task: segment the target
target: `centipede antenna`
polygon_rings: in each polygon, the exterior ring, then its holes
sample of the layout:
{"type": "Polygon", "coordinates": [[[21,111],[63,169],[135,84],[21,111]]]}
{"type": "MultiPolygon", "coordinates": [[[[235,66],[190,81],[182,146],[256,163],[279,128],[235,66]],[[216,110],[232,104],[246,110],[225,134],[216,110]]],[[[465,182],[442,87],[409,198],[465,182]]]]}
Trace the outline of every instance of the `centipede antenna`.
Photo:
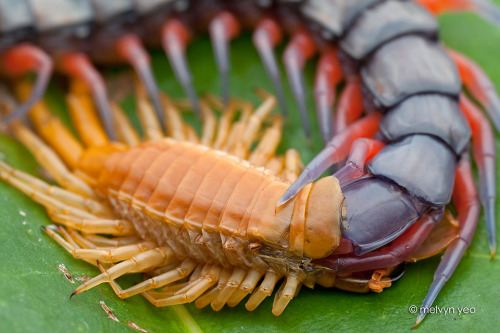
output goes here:
{"type": "Polygon", "coordinates": [[[111,140],[116,140],[116,133],[114,125],[114,119],[109,102],[105,85],[104,80],[100,74],[91,63],[89,58],[85,54],[76,52],[70,52],[63,54],[59,61],[63,71],[68,75],[82,80],[90,91],[97,108],[99,116],[103,123],[106,133],[111,140]]]}
{"type": "Polygon", "coordinates": [[[165,122],[164,110],[162,106],[158,87],[152,71],[150,57],[138,37],[133,34],[127,34],[119,39],[116,45],[119,54],[130,64],[131,64],[147,91],[151,100],[160,123],[164,126],[165,122]]]}
{"type": "Polygon", "coordinates": [[[164,25],[162,29],[162,44],[171,64],[177,79],[182,86],[189,99],[193,109],[199,118],[201,114],[199,100],[193,85],[192,75],[186,60],[185,51],[190,38],[189,32],[182,22],[176,19],[169,19],[164,25]]]}
{"type": "Polygon", "coordinates": [[[263,18],[258,24],[253,36],[253,42],[258,52],[266,70],[274,86],[282,114],[286,119],[288,116],[287,107],[282,83],[280,79],[281,75],[273,49],[282,39],[282,32],[277,22],[269,18],[263,18]]]}
{"type": "Polygon", "coordinates": [[[305,99],[305,91],[304,80],[302,70],[307,60],[313,56],[316,50],[314,42],[309,34],[303,29],[299,29],[293,36],[285,50],[283,56],[283,60],[292,91],[299,107],[303,127],[307,140],[311,143],[311,128],[307,113],[307,109],[305,99]]]}
{"type": "Polygon", "coordinates": [[[6,116],[2,122],[6,125],[12,121],[23,117],[28,113],[36,102],[42,98],[45,92],[52,73],[53,65],[51,58],[44,52],[40,49],[30,44],[21,44],[5,52],[0,59],[2,70],[9,76],[17,77],[33,70],[37,75],[34,86],[28,99],[13,110],[13,112],[6,116]]]}
{"type": "Polygon", "coordinates": [[[314,88],[314,92],[316,103],[316,108],[321,135],[325,144],[333,137],[333,116],[332,112],[335,101],[335,88],[342,78],[343,75],[335,48],[327,47],[322,53],[317,68],[314,88]]]}
{"type": "Polygon", "coordinates": [[[213,18],[209,26],[209,31],[215,55],[216,64],[218,69],[221,82],[221,92],[224,105],[227,107],[229,100],[229,72],[230,68],[229,45],[229,41],[237,36],[240,31],[240,26],[233,14],[227,11],[223,11],[213,18]]]}
{"type": "Polygon", "coordinates": [[[360,137],[373,137],[379,129],[379,121],[382,116],[378,113],[372,113],[372,114],[354,123],[341,133],[334,136],[322,150],[305,168],[297,179],[285,192],[278,201],[276,206],[278,207],[286,203],[292,198],[307,184],[315,180],[332,165],[347,157],[353,142],[360,137]]]}

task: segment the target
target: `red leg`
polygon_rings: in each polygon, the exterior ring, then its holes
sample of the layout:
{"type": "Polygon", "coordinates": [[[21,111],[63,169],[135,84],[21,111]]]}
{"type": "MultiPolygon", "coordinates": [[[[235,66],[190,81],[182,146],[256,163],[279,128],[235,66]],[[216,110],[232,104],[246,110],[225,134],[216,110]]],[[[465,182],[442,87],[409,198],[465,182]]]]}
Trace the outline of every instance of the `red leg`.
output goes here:
{"type": "Polygon", "coordinates": [[[316,52],[316,47],[312,38],[306,30],[302,28],[299,28],[292,37],[283,54],[283,60],[293,93],[298,104],[303,126],[306,136],[309,141],[311,140],[311,130],[309,120],[307,114],[307,110],[305,102],[305,90],[302,70],[307,60],[311,58],[316,52]]]}
{"type": "Polygon", "coordinates": [[[340,274],[344,273],[365,271],[398,265],[403,262],[413,254],[421,245],[427,237],[432,229],[440,220],[442,216],[442,211],[438,213],[425,215],[406,230],[396,239],[388,245],[374,251],[358,256],[352,253],[345,255],[332,255],[326,258],[315,261],[315,263],[327,267],[340,274]]]}
{"type": "Polygon", "coordinates": [[[330,140],[334,132],[333,128],[334,124],[332,118],[332,110],[335,102],[336,86],[339,84],[343,77],[343,73],[341,68],[336,49],[332,47],[327,47],[322,52],[317,66],[314,89],[319,126],[325,144],[330,140]]]}
{"type": "Polygon", "coordinates": [[[472,1],[468,0],[416,0],[416,2],[426,8],[434,14],[438,15],[444,12],[457,11],[474,11],[475,7],[472,1]]]}
{"type": "Polygon", "coordinates": [[[281,75],[274,52],[274,48],[282,39],[282,33],[281,29],[276,21],[270,18],[264,18],[259,21],[253,35],[253,42],[258,52],[266,70],[275,88],[281,110],[284,117],[288,117],[286,103],[284,95],[283,86],[280,79],[281,75]]]}
{"type": "Polygon", "coordinates": [[[495,138],[490,124],[488,120],[478,107],[463,94],[460,98],[460,106],[463,113],[466,117],[472,130],[472,139],[474,158],[478,168],[480,183],[480,196],[486,218],[486,222],[491,256],[494,257],[496,250],[495,210],[496,192],[496,153],[495,138]]]}
{"type": "Polygon", "coordinates": [[[52,73],[53,66],[52,61],[46,53],[40,49],[32,45],[26,43],[14,47],[4,52],[0,58],[0,71],[10,77],[16,77],[21,76],[31,71],[37,72],[37,77],[34,87],[28,99],[10,114],[4,118],[3,122],[6,124],[27,114],[32,107],[44,94],[52,73]]]}
{"type": "Polygon", "coordinates": [[[333,130],[334,135],[340,133],[354,121],[360,117],[364,109],[362,100],[361,87],[358,77],[349,77],[347,80],[347,84],[340,96],[335,113],[334,129],[333,130]]]}
{"type": "Polygon", "coordinates": [[[379,129],[379,122],[381,117],[381,113],[373,113],[350,125],[346,130],[332,138],[321,152],[306,166],[304,170],[298,178],[286,191],[279,199],[277,206],[281,206],[293,197],[307,184],[313,181],[331,166],[336,163],[347,157],[353,143],[358,138],[366,137],[373,138],[379,129]]]}
{"type": "MultiPolygon", "coordinates": [[[[434,279],[425,299],[422,304],[421,309],[429,309],[446,281],[450,278],[455,269],[472,239],[477,225],[480,209],[476,187],[472,173],[468,153],[464,153],[456,169],[456,176],[453,194],[453,200],[458,212],[458,219],[460,227],[459,238],[452,242],[446,250],[434,275],[434,279]]],[[[420,310],[414,328],[423,320],[427,312],[420,310]]]]}
{"type": "Polygon", "coordinates": [[[63,54],[58,60],[58,65],[65,74],[75,78],[81,79],[86,85],[91,92],[98,111],[108,136],[112,140],[116,140],[116,135],[114,126],[113,115],[110,106],[105,85],[104,80],[100,74],[91,63],[89,58],[85,54],[77,52],[69,52],[63,54]]]}
{"type": "Polygon", "coordinates": [[[209,25],[209,31],[215,55],[216,63],[218,68],[221,81],[222,98],[223,98],[224,105],[228,106],[229,96],[229,86],[228,79],[230,66],[229,51],[228,45],[230,41],[240,34],[240,25],[234,15],[227,11],[223,11],[213,18],[209,25]]]}
{"type": "Polygon", "coordinates": [[[361,138],[353,142],[347,162],[345,166],[333,175],[339,180],[340,185],[350,180],[361,177],[364,173],[365,163],[377,154],[381,150],[386,146],[383,142],[373,139],[361,138]]]}
{"type": "Polygon", "coordinates": [[[449,50],[449,53],[458,67],[461,78],[471,95],[486,109],[493,121],[497,129],[500,131],[500,99],[492,82],[483,70],[474,62],[463,55],[455,51],[449,50]]]}
{"type": "Polygon", "coordinates": [[[128,34],[121,37],[116,44],[116,49],[119,55],[133,67],[139,78],[146,88],[153,104],[157,115],[162,125],[165,126],[165,122],[164,111],[160,99],[158,86],[157,85],[152,70],[150,57],[138,37],[133,34],[128,34]]]}
{"type": "Polygon", "coordinates": [[[458,11],[469,11],[474,12],[491,23],[498,26],[499,24],[500,10],[492,1],[478,0],[415,0],[421,5],[436,15],[447,12],[458,11]]]}
{"type": "Polygon", "coordinates": [[[178,81],[180,82],[190,101],[196,114],[200,117],[201,113],[198,98],[192,82],[192,75],[188,66],[185,53],[186,48],[191,38],[189,31],[183,23],[177,19],[173,18],[164,23],[162,30],[162,44],[171,64],[178,81]]]}

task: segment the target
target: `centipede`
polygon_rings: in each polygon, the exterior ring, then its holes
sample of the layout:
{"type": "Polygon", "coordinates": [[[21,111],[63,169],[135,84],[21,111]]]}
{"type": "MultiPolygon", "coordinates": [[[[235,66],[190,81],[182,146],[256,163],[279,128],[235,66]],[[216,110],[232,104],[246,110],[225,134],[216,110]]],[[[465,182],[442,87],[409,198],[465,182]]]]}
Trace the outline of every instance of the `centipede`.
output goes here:
{"type": "MultiPolygon", "coordinates": [[[[118,298],[142,297],[158,308],[192,303],[198,308],[217,311],[243,304],[247,311],[262,311],[273,292],[272,313],[277,317],[299,300],[302,286],[325,294],[330,287],[353,293],[380,293],[398,283],[407,265],[442,254],[432,282],[419,309],[431,309],[446,281],[461,278],[452,275],[471,242],[483,209],[491,260],[496,252],[496,151],[494,127],[500,129],[500,101],[494,85],[483,70],[468,57],[441,44],[437,15],[451,11],[471,11],[495,24],[500,10],[485,0],[413,1],[391,0],[268,0],[218,1],[200,0],[22,0],[0,0],[0,73],[5,80],[0,93],[2,130],[20,142],[31,153],[43,171],[37,176],[10,166],[8,153],[0,161],[0,179],[42,206],[52,223],[42,227],[47,239],[63,248],[72,257],[96,267],[101,272],[78,286],[71,294],[72,300],[93,292],[103,283],[109,284],[118,298]],[[272,89],[253,88],[257,103],[231,94],[231,43],[243,34],[249,34],[272,89]],[[196,36],[207,34],[211,42],[220,90],[216,95],[199,93],[186,55],[196,36]],[[101,67],[130,66],[133,72],[136,127],[111,95],[101,67]],[[321,138],[323,148],[304,166],[298,149],[281,147],[282,138],[289,135],[286,124],[291,112],[298,113],[305,141],[311,145],[313,135],[321,138]],[[147,49],[162,48],[173,75],[185,94],[175,99],[158,86],[147,49]],[[69,128],[52,112],[44,97],[53,75],[67,80],[64,100],[71,120],[69,128]],[[304,75],[308,62],[316,62],[314,82],[310,87],[304,75]],[[118,280],[122,277],[140,274],[143,280],[125,288],[118,280]],[[476,166],[479,187],[471,166],[471,156],[476,166]],[[315,113],[309,110],[307,99],[312,97],[315,113]],[[277,56],[281,43],[284,47],[281,63],[277,56]],[[186,121],[187,113],[197,124],[186,121]]],[[[420,324],[429,311],[418,311],[415,327],[420,324]]]]}

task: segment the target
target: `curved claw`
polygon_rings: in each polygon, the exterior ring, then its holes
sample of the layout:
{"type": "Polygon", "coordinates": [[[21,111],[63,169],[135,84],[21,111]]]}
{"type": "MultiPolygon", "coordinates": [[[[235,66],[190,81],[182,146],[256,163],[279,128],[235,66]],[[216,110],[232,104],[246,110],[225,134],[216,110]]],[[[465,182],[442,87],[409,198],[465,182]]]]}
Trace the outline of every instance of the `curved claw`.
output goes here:
{"type": "Polygon", "coordinates": [[[238,35],[240,31],[240,27],[235,17],[230,12],[224,11],[214,17],[209,26],[209,31],[212,42],[215,55],[215,58],[221,81],[222,96],[224,105],[227,106],[229,101],[229,71],[230,67],[229,46],[228,48],[229,41],[238,35]]]}
{"type": "Polygon", "coordinates": [[[198,96],[195,91],[192,80],[192,75],[188,66],[185,54],[185,50],[190,38],[189,32],[182,22],[176,19],[169,19],[164,25],[162,29],[162,44],[171,64],[178,81],[180,82],[186,94],[187,94],[193,109],[199,118],[201,117],[201,113],[198,96]]]}
{"type": "Polygon", "coordinates": [[[129,63],[130,63],[136,72],[139,78],[146,88],[154,107],[155,111],[164,130],[165,128],[165,119],[164,112],[159,94],[159,90],[151,68],[150,59],[149,55],[144,48],[139,38],[135,35],[131,34],[126,34],[117,41],[116,45],[118,53],[129,63]]]}
{"type": "Polygon", "coordinates": [[[37,72],[37,77],[33,89],[28,99],[2,120],[3,124],[7,125],[12,121],[20,118],[26,115],[31,109],[36,102],[42,98],[45,92],[52,73],[53,66],[52,61],[48,55],[40,49],[30,44],[21,44],[6,51],[0,59],[0,65],[3,72],[10,76],[19,76],[31,71],[37,72]]]}
{"type": "Polygon", "coordinates": [[[298,104],[302,122],[306,137],[309,142],[311,139],[311,128],[307,113],[307,109],[305,99],[305,93],[304,80],[302,70],[307,60],[313,56],[316,51],[316,48],[311,36],[303,29],[299,29],[294,35],[285,50],[283,56],[283,60],[289,81],[295,98],[298,104]]]}
{"type": "Polygon", "coordinates": [[[280,198],[277,204],[278,207],[286,203],[292,198],[307,184],[313,181],[331,166],[345,158],[349,152],[352,144],[357,139],[363,137],[373,137],[379,129],[379,121],[382,115],[378,113],[372,113],[372,114],[354,123],[341,133],[333,137],[319,154],[306,166],[304,170],[298,178],[286,191],[280,198]]]}
{"type": "Polygon", "coordinates": [[[266,70],[274,86],[283,117],[287,118],[288,114],[286,102],[282,83],[280,79],[281,75],[274,52],[273,47],[282,40],[282,32],[277,22],[269,18],[263,18],[258,24],[253,35],[253,42],[258,52],[266,70]]]}

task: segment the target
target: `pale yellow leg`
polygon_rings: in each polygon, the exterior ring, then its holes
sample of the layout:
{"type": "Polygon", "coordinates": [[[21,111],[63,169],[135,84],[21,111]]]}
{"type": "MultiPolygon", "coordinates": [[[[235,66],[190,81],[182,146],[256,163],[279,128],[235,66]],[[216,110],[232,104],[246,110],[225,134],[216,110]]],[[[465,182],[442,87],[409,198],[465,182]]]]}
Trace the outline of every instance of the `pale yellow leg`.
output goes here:
{"type": "Polygon", "coordinates": [[[153,293],[149,292],[144,292],[143,295],[154,305],[158,307],[165,306],[189,303],[194,301],[206,291],[211,287],[216,284],[220,276],[222,269],[219,265],[215,265],[210,267],[210,271],[197,280],[191,283],[186,287],[182,289],[177,292],[173,296],[166,298],[155,298],[153,293]]]}
{"type": "Polygon", "coordinates": [[[272,172],[277,175],[279,175],[282,173],[284,164],[284,157],[282,156],[275,156],[268,161],[265,167],[272,172]]]}
{"type": "Polygon", "coordinates": [[[262,138],[255,149],[251,154],[249,158],[250,163],[256,166],[262,166],[266,164],[274,155],[277,148],[280,143],[282,135],[282,118],[278,115],[274,120],[272,126],[266,129],[262,138]]]}
{"type": "Polygon", "coordinates": [[[248,148],[243,143],[243,137],[246,127],[246,123],[241,121],[237,121],[239,122],[234,123],[232,127],[225,145],[224,151],[228,151],[230,154],[239,158],[246,159],[248,152],[248,148]]]}
{"type": "Polygon", "coordinates": [[[202,308],[206,306],[212,302],[218,295],[227,283],[231,275],[231,270],[229,269],[223,269],[218,281],[217,286],[214,287],[210,290],[205,293],[201,296],[197,298],[195,302],[195,306],[198,308],[202,308]]]}
{"type": "Polygon", "coordinates": [[[167,123],[166,125],[168,130],[168,134],[173,138],[181,141],[186,139],[184,128],[184,122],[181,115],[180,111],[176,108],[170,99],[165,94],[161,94],[162,102],[165,108],[165,119],[167,123]]]}
{"type": "Polygon", "coordinates": [[[123,275],[130,273],[142,272],[157,267],[169,264],[177,260],[172,250],[166,247],[160,247],[140,253],[132,257],[113,266],[104,272],[81,285],[74,291],[72,295],[77,294],[90,289],[102,283],[111,281],[123,275]]]}
{"type": "MultiPolygon", "coordinates": [[[[76,166],[83,152],[83,148],[80,143],[63,124],[59,118],[51,114],[48,107],[43,100],[35,104],[30,113],[30,118],[35,128],[39,134],[57,153],[70,168],[76,166]]],[[[32,85],[24,81],[15,86],[17,94],[21,100],[25,100],[28,97],[32,90],[32,85]]]]}
{"type": "Polygon", "coordinates": [[[93,243],[100,247],[110,247],[110,248],[138,243],[142,240],[141,238],[135,235],[135,232],[133,236],[129,236],[112,238],[102,237],[97,235],[89,234],[86,235],[86,238],[93,243]]]}
{"type": "Polygon", "coordinates": [[[108,138],[104,130],[96,113],[94,105],[90,95],[82,93],[69,93],[66,97],[67,104],[68,104],[73,125],[77,131],[80,138],[87,147],[96,146],[101,146],[109,144],[108,138]]]}
{"type": "Polygon", "coordinates": [[[50,213],[51,220],[67,227],[72,228],[87,234],[106,234],[119,236],[132,235],[136,233],[134,226],[130,221],[121,219],[84,219],[59,213],[50,213]]]}
{"type": "Polygon", "coordinates": [[[55,152],[30,130],[19,123],[16,123],[12,125],[16,137],[31,151],[40,165],[47,170],[60,186],[71,191],[82,195],[86,197],[94,198],[97,196],[92,189],[84,182],[69,171],[65,165],[59,158],[55,152]]]}
{"type": "Polygon", "coordinates": [[[62,226],[59,226],[58,230],[62,233],[66,240],[70,239],[77,243],[81,248],[86,249],[97,249],[97,246],[94,244],[89,240],[73,229],[69,228],[68,227],[66,231],[66,228],[62,226]]]}
{"type": "Polygon", "coordinates": [[[214,149],[222,149],[224,146],[231,130],[232,124],[235,114],[235,109],[232,102],[229,106],[225,111],[220,117],[219,122],[218,128],[215,140],[213,146],[214,149]]]}
{"type": "Polygon", "coordinates": [[[250,270],[247,275],[241,284],[241,286],[231,295],[227,301],[228,306],[233,307],[239,304],[243,298],[252,292],[264,274],[264,272],[256,270],[250,270]]]}
{"type": "Polygon", "coordinates": [[[245,132],[243,136],[243,143],[246,148],[249,149],[256,138],[262,125],[262,123],[269,115],[276,106],[277,102],[276,97],[265,92],[261,92],[264,98],[262,103],[253,113],[248,121],[248,125],[246,127],[245,132]]]}
{"type": "Polygon", "coordinates": [[[136,102],[138,113],[139,120],[143,129],[145,141],[158,141],[164,137],[161,127],[161,125],[147,96],[143,86],[139,83],[137,83],[136,96],[136,102]]]}
{"type": "Polygon", "coordinates": [[[190,259],[186,259],[179,265],[175,268],[161,275],[151,278],[129,288],[123,291],[117,284],[115,280],[111,283],[113,288],[118,296],[123,299],[149,290],[159,288],[165,286],[183,279],[191,274],[196,267],[197,263],[190,259]]]}
{"type": "Polygon", "coordinates": [[[94,219],[98,217],[92,214],[87,211],[83,210],[70,206],[65,203],[53,198],[53,197],[35,189],[25,183],[21,181],[16,178],[10,176],[4,172],[0,170],[0,176],[3,180],[32,198],[35,201],[43,205],[47,210],[52,211],[58,212],[86,219],[94,219]]]}
{"type": "Polygon", "coordinates": [[[201,101],[200,103],[200,107],[203,119],[202,135],[201,140],[201,144],[210,147],[212,144],[215,136],[217,120],[213,111],[205,102],[201,101]]]}
{"type": "Polygon", "coordinates": [[[292,183],[298,178],[303,169],[303,165],[298,151],[292,148],[286,151],[285,158],[285,169],[283,172],[283,177],[292,183]]]}
{"type": "Polygon", "coordinates": [[[132,125],[130,121],[121,108],[117,103],[111,102],[111,108],[115,122],[115,126],[118,140],[123,143],[130,147],[139,145],[141,141],[139,135],[135,129],[132,125]]]}
{"type": "Polygon", "coordinates": [[[245,305],[245,306],[248,311],[252,311],[256,309],[262,302],[266,297],[270,296],[276,284],[281,277],[280,275],[272,271],[266,273],[265,277],[259,288],[253,293],[245,305]]]}
{"type": "Polygon", "coordinates": [[[72,207],[87,211],[93,214],[103,216],[112,216],[113,214],[111,208],[107,205],[101,203],[96,200],[88,198],[56,186],[51,185],[35,177],[21,171],[13,168],[0,160],[0,170],[1,178],[8,182],[9,177],[15,179],[30,187],[34,191],[40,192],[72,207]]]}
{"type": "MultiPolygon", "coordinates": [[[[156,248],[156,243],[148,241],[142,243],[123,246],[110,249],[106,249],[98,248],[94,245],[83,238],[81,239],[77,239],[81,236],[76,233],[69,232],[65,240],[51,228],[45,228],[45,230],[52,238],[69,252],[74,258],[94,262],[99,261],[105,263],[113,263],[129,259],[143,252],[156,248]],[[68,237],[80,244],[77,248],[74,243],[70,243],[68,237]],[[82,246],[85,248],[80,248],[82,246]]],[[[65,232],[64,228],[57,228],[61,233],[65,232]]]]}
{"type": "Polygon", "coordinates": [[[233,271],[227,282],[222,289],[211,303],[211,306],[214,311],[218,311],[223,308],[223,307],[229,299],[241,284],[248,272],[245,269],[237,267],[233,271]]]}
{"type": "Polygon", "coordinates": [[[293,275],[289,275],[286,280],[277,292],[273,304],[272,313],[276,316],[281,315],[284,310],[293,297],[297,294],[301,284],[301,280],[297,276],[293,275]]]}
{"type": "Polygon", "coordinates": [[[196,132],[193,127],[187,124],[184,124],[184,130],[186,141],[188,141],[192,143],[198,144],[200,140],[196,132]]]}

